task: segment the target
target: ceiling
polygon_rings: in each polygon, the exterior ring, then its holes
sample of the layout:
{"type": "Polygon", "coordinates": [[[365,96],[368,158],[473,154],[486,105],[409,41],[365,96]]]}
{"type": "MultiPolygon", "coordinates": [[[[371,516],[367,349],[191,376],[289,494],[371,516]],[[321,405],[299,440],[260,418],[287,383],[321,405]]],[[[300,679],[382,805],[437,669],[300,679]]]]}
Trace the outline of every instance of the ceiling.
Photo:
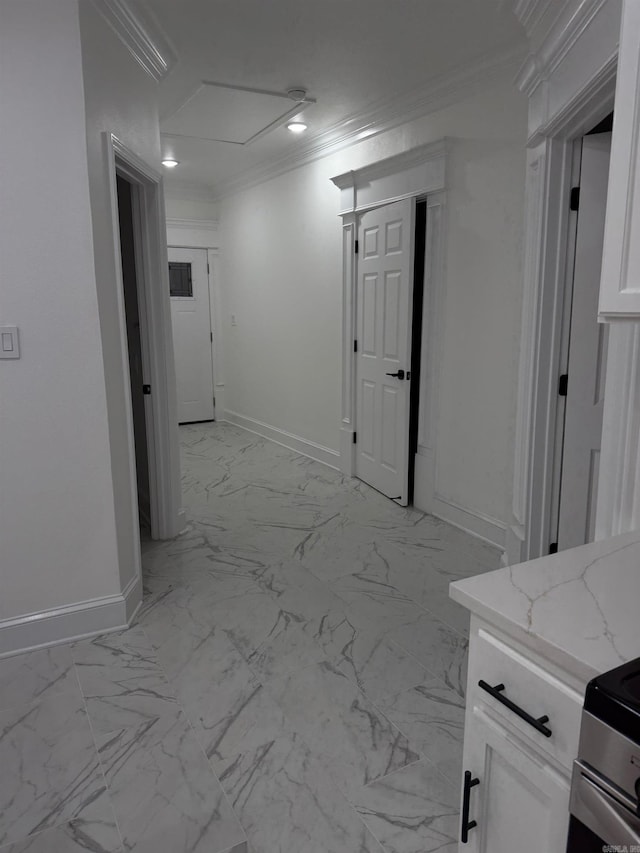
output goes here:
{"type": "Polygon", "coordinates": [[[220,195],[247,176],[256,175],[270,166],[357,134],[366,135],[376,132],[376,120],[402,115],[403,104],[444,77],[472,67],[475,62],[521,48],[525,39],[508,0],[215,0],[138,0],[138,4],[171,46],[178,60],[159,86],[163,154],[179,160],[181,164],[165,178],[168,191],[220,195]],[[296,137],[285,128],[282,116],[303,114],[309,130],[296,137]],[[283,96],[293,87],[304,88],[316,103],[299,105],[283,96]]]}

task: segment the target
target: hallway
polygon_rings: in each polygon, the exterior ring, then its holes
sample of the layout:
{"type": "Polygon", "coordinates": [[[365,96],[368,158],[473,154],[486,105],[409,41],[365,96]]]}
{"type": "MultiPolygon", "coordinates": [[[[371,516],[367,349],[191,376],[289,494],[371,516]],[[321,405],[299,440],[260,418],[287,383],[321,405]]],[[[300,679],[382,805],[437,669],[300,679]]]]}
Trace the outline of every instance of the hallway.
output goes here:
{"type": "Polygon", "coordinates": [[[134,626],[125,632],[0,661],[0,848],[8,853],[64,853],[83,850],[170,853],[418,853],[457,850],[458,804],[462,744],[467,623],[464,611],[447,598],[449,581],[498,567],[498,552],[451,526],[415,511],[402,509],[360,482],[228,424],[206,424],[181,427],[183,483],[189,522],[187,533],[173,542],[149,542],[144,545],[145,599],[134,626]]]}

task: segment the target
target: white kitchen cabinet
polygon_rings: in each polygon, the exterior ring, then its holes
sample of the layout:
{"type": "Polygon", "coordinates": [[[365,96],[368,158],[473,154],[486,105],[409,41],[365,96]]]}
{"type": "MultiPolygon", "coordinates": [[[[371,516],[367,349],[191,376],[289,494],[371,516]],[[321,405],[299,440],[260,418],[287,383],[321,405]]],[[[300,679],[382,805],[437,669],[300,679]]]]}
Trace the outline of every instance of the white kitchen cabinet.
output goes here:
{"type": "Polygon", "coordinates": [[[636,0],[624,0],[623,5],[619,55],[618,62],[613,132],[599,306],[599,317],[605,320],[624,318],[640,319],[640,3],[636,0]]]}
{"type": "MultiPolygon", "coordinates": [[[[564,853],[568,831],[570,782],[573,761],[577,753],[582,703],[582,694],[558,668],[531,649],[504,634],[494,626],[473,616],[471,622],[464,746],[464,767],[478,783],[469,789],[468,820],[477,822],[469,831],[467,842],[460,841],[459,853],[541,853],[564,853]]],[[[464,779],[461,801],[461,825],[465,817],[464,779]]]]}
{"type": "Polygon", "coordinates": [[[460,851],[466,853],[559,853],[566,848],[568,821],[569,781],[488,715],[482,707],[475,706],[467,717],[465,737],[464,766],[480,783],[471,788],[469,816],[477,825],[469,831],[467,844],[460,843],[460,851]]]}
{"type": "Polygon", "coordinates": [[[577,756],[585,690],[590,680],[630,659],[638,648],[637,602],[640,598],[640,530],[455,582],[450,585],[450,597],[471,611],[464,747],[464,768],[480,781],[470,792],[469,818],[478,824],[470,830],[468,844],[459,844],[459,853],[566,853],[571,774],[577,756]],[[479,685],[480,679],[490,688],[489,692],[479,685]]]}

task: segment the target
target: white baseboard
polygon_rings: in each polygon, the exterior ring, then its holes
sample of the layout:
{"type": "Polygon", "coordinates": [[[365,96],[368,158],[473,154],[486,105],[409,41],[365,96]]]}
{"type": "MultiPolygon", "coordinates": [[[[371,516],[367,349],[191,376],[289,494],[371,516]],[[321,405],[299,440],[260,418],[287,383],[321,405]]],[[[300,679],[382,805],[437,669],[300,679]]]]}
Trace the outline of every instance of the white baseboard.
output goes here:
{"type": "MultiPolygon", "coordinates": [[[[500,549],[504,549],[506,525],[498,520],[456,504],[436,495],[429,498],[427,506],[416,503],[416,507],[454,525],[500,549]]],[[[336,470],[343,470],[340,453],[275,427],[231,411],[227,410],[220,419],[274,442],[291,450],[320,462],[336,470]]],[[[343,429],[341,439],[348,440],[353,431],[343,429]]]]}
{"type": "Polygon", "coordinates": [[[252,418],[227,410],[221,419],[225,421],[276,443],[288,449],[322,463],[336,470],[340,470],[340,454],[336,451],[252,418]]]}
{"type": "Polygon", "coordinates": [[[126,629],[140,606],[142,598],[142,580],[139,576],[133,578],[122,593],[55,608],[43,612],[27,614],[16,618],[0,620],[0,658],[97,635],[126,629]]]}
{"type": "Polygon", "coordinates": [[[451,524],[502,550],[505,548],[506,525],[498,520],[445,499],[441,496],[435,494],[431,501],[431,514],[451,524]]]}

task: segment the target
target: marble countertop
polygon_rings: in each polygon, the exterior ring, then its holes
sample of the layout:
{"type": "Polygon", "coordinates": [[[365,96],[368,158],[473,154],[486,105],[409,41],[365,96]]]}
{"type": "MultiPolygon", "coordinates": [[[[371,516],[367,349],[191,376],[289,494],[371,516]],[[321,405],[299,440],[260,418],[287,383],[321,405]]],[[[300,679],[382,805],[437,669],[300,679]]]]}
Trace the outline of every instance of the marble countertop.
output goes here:
{"type": "Polygon", "coordinates": [[[526,643],[544,656],[585,681],[622,663],[640,656],[640,530],[456,582],[450,584],[450,596],[473,613],[526,643]]]}

